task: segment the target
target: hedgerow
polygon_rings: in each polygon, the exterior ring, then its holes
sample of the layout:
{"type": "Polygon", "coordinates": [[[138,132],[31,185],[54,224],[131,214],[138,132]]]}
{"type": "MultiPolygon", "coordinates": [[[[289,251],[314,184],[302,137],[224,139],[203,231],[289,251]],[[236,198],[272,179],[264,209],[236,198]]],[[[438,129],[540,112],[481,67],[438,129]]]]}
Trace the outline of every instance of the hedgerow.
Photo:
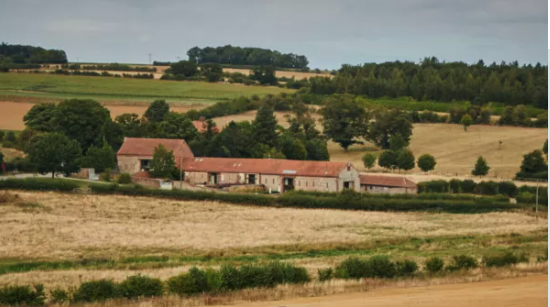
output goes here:
{"type": "Polygon", "coordinates": [[[15,179],[9,178],[11,179],[0,180],[0,189],[8,189],[29,190],[50,191],[54,191],[69,192],[75,189],[80,187],[79,183],[74,181],[60,179],[44,178],[35,178],[15,179]]]}

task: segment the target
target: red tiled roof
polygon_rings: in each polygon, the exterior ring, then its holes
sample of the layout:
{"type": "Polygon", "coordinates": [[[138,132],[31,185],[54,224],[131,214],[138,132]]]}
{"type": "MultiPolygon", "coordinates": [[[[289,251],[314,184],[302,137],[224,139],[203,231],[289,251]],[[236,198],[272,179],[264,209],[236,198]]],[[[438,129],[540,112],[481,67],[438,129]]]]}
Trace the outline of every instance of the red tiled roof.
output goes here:
{"type": "Polygon", "coordinates": [[[125,138],[122,146],[117,153],[117,155],[144,156],[153,156],[154,150],[160,143],[169,150],[174,152],[174,157],[176,158],[180,157],[185,158],[193,158],[194,156],[192,152],[189,147],[184,140],[176,139],[166,139],[144,138],[125,138]]]}
{"type": "Polygon", "coordinates": [[[361,185],[383,186],[392,187],[415,188],[417,187],[416,183],[415,183],[408,179],[404,177],[390,176],[370,175],[366,175],[360,174],[360,181],[361,185]]]}
{"type": "Polygon", "coordinates": [[[189,172],[252,173],[298,176],[323,177],[337,177],[343,169],[347,166],[347,162],[310,161],[287,160],[277,159],[249,159],[227,158],[207,158],[199,157],[192,159],[183,159],[183,169],[189,172]]]}
{"type": "MultiPolygon", "coordinates": [[[[206,127],[204,126],[205,122],[200,120],[197,120],[192,122],[195,127],[198,131],[198,132],[202,133],[206,131],[206,127]]],[[[219,128],[218,127],[214,127],[213,130],[217,132],[219,132],[219,128]]]]}

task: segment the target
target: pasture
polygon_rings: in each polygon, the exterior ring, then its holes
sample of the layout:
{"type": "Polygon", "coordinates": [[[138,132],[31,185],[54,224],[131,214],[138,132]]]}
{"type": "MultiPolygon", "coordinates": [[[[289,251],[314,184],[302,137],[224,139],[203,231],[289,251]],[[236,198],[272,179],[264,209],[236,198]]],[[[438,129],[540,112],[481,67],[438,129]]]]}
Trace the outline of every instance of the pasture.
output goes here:
{"type": "Polygon", "coordinates": [[[0,96],[23,96],[55,99],[86,98],[99,100],[124,101],[141,101],[145,100],[149,102],[156,99],[162,99],[178,101],[192,99],[225,100],[243,96],[274,94],[284,92],[291,93],[293,90],[276,87],[260,86],[248,86],[236,84],[181,81],[167,81],[102,77],[78,76],[69,76],[42,74],[14,73],[0,74],[0,96]]]}

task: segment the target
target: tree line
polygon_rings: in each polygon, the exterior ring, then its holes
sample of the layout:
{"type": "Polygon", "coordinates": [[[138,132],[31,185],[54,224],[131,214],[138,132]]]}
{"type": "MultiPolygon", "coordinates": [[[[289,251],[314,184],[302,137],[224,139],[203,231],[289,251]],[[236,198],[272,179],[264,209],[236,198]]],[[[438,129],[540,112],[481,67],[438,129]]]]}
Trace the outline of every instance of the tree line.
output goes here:
{"type": "Polygon", "coordinates": [[[3,42],[0,46],[0,64],[42,64],[46,63],[57,64],[62,64],[67,63],[67,57],[65,51],[52,49],[45,49],[41,47],[37,47],[28,45],[10,44],[3,42]]]}
{"type": "Polygon", "coordinates": [[[305,55],[298,55],[291,53],[284,53],[274,50],[258,48],[242,47],[227,45],[219,47],[206,47],[202,48],[196,47],[189,49],[187,53],[189,60],[198,64],[207,63],[214,63],[236,65],[269,66],[284,68],[305,69],[309,63],[305,55]]]}
{"type": "Polygon", "coordinates": [[[366,96],[371,98],[408,96],[418,100],[429,100],[447,102],[459,100],[469,100],[475,105],[480,105],[492,102],[497,102],[509,105],[532,105],[542,109],[548,109],[547,102],[547,80],[548,66],[538,63],[534,66],[530,64],[521,66],[516,62],[486,65],[482,60],[475,64],[469,64],[462,62],[441,62],[435,57],[425,58],[421,63],[396,61],[378,64],[374,63],[369,63],[362,65],[343,65],[333,78],[325,77],[313,77],[309,79],[309,91],[314,94],[327,95],[338,93],[347,93],[366,96]]]}

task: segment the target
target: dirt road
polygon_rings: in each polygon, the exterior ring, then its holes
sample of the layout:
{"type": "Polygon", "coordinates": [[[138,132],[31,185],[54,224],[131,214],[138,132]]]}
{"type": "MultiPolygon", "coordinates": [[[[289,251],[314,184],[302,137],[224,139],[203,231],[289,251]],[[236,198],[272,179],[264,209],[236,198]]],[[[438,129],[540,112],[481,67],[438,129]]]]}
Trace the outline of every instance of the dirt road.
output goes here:
{"type": "Polygon", "coordinates": [[[372,292],[337,295],[324,297],[306,298],[264,303],[252,303],[233,306],[278,307],[331,307],[335,306],[342,307],[361,307],[365,306],[374,307],[403,306],[444,307],[460,307],[465,306],[469,307],[502,306],[514,307],[519,306],[548,306],[548,275],[541,275],[522,278],[464,284],[457,284],[412,288],[377,290],[372,292]]]}

